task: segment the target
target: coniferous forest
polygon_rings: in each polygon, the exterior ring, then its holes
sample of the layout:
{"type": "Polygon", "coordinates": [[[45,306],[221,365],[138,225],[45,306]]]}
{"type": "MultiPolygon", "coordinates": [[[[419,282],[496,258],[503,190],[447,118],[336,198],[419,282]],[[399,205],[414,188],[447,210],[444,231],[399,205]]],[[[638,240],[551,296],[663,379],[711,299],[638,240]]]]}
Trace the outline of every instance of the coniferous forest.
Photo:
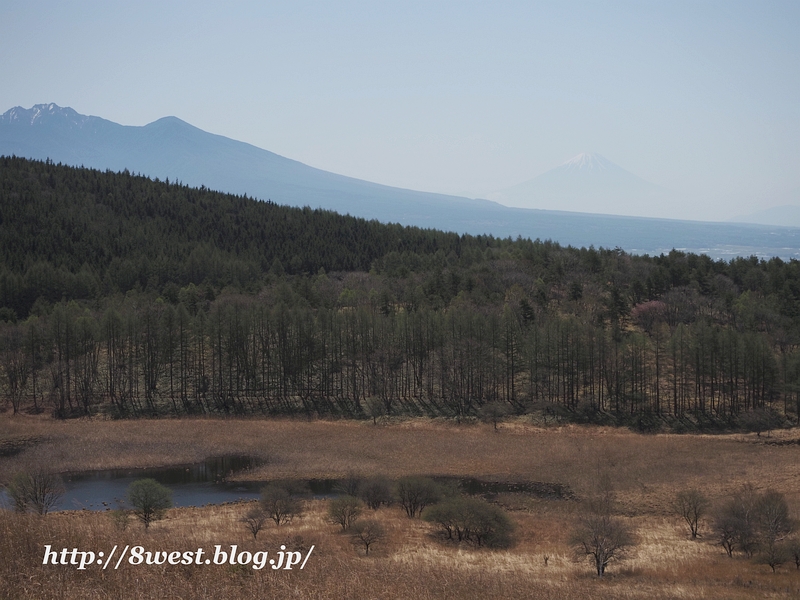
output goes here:
{"type": "Polygon", "coordinates": [[[60,418],[101,413],[116,417],[197,414],[293,414],[366,418],[399,415],[488,417],[535,412],[547,418],[625,424],[645,429],[766,428],[800,420],[800,262],[741,258],[726,262],[677,251],[655,257],[630,255],[619,249],[571,248],[552,242],[464,235],[385,224],[319,210],[293,208],[126,173],[113,173],[5,157],[0,158],[0,398],[13,411],[47,411],[60,418]]]}

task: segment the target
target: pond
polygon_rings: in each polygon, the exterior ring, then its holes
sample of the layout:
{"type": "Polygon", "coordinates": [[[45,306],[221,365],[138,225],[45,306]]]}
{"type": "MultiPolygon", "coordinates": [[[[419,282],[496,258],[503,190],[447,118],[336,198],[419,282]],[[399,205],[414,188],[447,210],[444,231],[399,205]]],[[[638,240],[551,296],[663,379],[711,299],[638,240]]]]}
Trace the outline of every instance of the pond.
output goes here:
{"type": "MultiPolygon", "coordinates": [[[[259,498],[260,490],[268,483],[263,481],[227,481],[232,474],[240,475],[261,464],[260,460],[247,456],[227,456],[210,458],[200,463],[172,467],[139,469],[120,469],[62,474],[65,490],[64,494],[53,510],[88,510],[101,511],[125,507],[130,508],[126,501],[127,489],[134,480],[145,478],[151,478],[172,489],[173,505],[177,507],[198,506],[243,500],[253,500],[259,498]]],[[[463,493],[483,496],[490,499],[500,493],[521,493],[549,499],[569,499],[572,495],[570,490],[558,484],[535,482],[506,483],[472,478],[434,477],[439,483],[454,485],[463,493]]],[[[291,489],[306,496],[319,498],[339,495],[338,479],[290,480],[291,489]]],[[[7,495],[0,491],[0,505],[9,505],[7,495]]]]}
{"type": "MultiPolygon", "coordinates": [[[[128,486],[137,479],[152,478],[172,489],[173,503],[175,507],[197,506],[257,498],[262,483],[229,482],[225,479],[232,474],[245,471],[259,464],[258,460],[245,456],[227,456],[210,458],[200,463],[164,468],[130,469],[118,469],[62,474],[65,492],[53,510],[98,510],[115,509],[125,505],[128,486]]],[[[8,498],[0,493],[0,500],[8,503],[8,498]]]]}

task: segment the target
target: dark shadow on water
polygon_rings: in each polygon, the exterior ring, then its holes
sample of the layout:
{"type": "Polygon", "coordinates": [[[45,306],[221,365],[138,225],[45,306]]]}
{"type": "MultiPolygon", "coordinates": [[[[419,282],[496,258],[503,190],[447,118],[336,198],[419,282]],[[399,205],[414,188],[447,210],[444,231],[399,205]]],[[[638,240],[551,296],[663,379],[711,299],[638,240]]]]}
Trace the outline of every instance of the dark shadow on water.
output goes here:
{"type": "MultiPolygon", "coordinates": [[[[199,506],[244,500],[257,500],[261,489],[271,482],[246,480],[247,471],[263,464],[259,459],[247,456],[211,457],[200,463],[172,467],[140,469],[122,469],[62,474],[66,490],[55,510],[111,510],[123,507],[130,508],[126,501],[128,487],[135,480],[146,478],[154,479],[172,490],[174,507],[199,506]],[[234,473],[244,481],[228,481],[234,473]]],[[[541,482],[501,482],[475,478],[435,477],[436,482],[456,488],[463,494],[479,495],[491,500],[499,494],[516,493],[554,500],[565,500],[573,497],[571,489],[560,484],[541,482]]],[[[335,497],[341,494],[340,479],[296,479],[279,482],[296,495],[317,498],[335,497]]]]}
{"type": "Polygon", "coordinates": [[[228,478],[235,473],[240,474],[261,464],[260,460],[247,456],[227,456],[210,458],[200,463],[172,467],[139,469],[117,469],[63,474],[66,491],[56,510],[74,510],[78,509],[99,510],[113,509],[127,506],[126,499],[128,486],[135,480],[146,478],[154,479],[172,490],[174,507],[198,506],[258,498],[261,484],[244,482],[228,482],[228,478]]]}

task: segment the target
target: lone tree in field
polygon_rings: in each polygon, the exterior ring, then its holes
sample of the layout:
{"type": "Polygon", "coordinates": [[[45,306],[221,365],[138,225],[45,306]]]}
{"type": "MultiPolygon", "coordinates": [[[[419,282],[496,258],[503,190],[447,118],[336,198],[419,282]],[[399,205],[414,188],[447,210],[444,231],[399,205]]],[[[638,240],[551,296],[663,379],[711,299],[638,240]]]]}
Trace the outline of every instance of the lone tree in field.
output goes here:
{"type": "Polygon", "coordinates": [[[144,525],[147,530],[152,522],[161,519],[168,508],[172,507],[172,494],[170,490],[153,479],[147,478],[135,481],[128,487],[128,498],[133,508],[132,512],[144,525]]]}
{"type": "Polygon", "coordinates": [[[621,519],[613,515],[615,503],[615,494],[613,484],[607,475],[599,479],[594,495],[586,502],[586,512],[580,516],[578,522],[571,535],[570,542],[578,556],[592,558],[598,577],[602,577],[609,563],[622,557],[626,550],[635,544],[635,538],[629,526],[621,519]]]}
{"type": "Polygon", "coordinates": [[[351,543],[355,546],[363,546],[365,550],[365,555],[368,555],[370,547],[375,543],[383,539],[386,534],[384,527],[378,522],[374,520],[366,520],[362,521],[356,521],[351,527],[351,543]]]}
{"type": "Polygon", "coordinates": [[[634,538],[628,526],[620,519],[609,514],[592,513],[581,517],[577,526],[572,533],[571,542],[579,556],[588,556],[592,559],[598,576],[602,578],[609,563],[613,560],[618,559],[626,549],[634,544],[634,538]]]}
{"type": "Polygon", "coordinates": [[[262,489],[261,493],[260,504],[264,512],[275,522],[277,526],[291,522],[294,518],[302,515],[303,509],[301,501],[293,496],[286,488],[277,485],[271,484],[262,489]]]}
{"type": "Polygon", "coordinates": [[[426,506],[434,504],[440,500],[442,496],[442,492],[440,486],[430,478],[415,476],[401,478],[397,483],[397,497],[409,518],[419,516],[426,506]]]}
{"type": "Polygon", "coordinates": [[[262,507],[257,505],[250,508],[240,520],[245,526],[250,533],[254,536],[254,540],[257,540],[257,536],[261,529],[263,528],[269,517],[262,507]]]}
{"type": "Polygon", "coordinates": [[[363,509],[363,504],[359,499],[352,496],[343,496],[330,501],[328,513],[329,519],[332,523],[340,525],[343,531],[348,530],[355,522],[360,515],[363,509]]]}
{"type": "Polygon", "coordinates": [[[690,529],[691,539],[696,539],[699,535],[699,527],[700,521],[707,513],[710,504],[706,497],[699,491],[695,489],[680,491],[675,497],[672,504],[673,511],[679,516],[685,520],[690,529]]]}
{"type": "Polygon", "coordinates": [[[7,492],[13,503],[15,509],[20,512],[30,511],[44,516],[58,503],[64,492],[64,487],[60,476],[49,471],[42,467],[35,467],[29,471],[18,473],[13,477],[7,488],[7,492]]]}

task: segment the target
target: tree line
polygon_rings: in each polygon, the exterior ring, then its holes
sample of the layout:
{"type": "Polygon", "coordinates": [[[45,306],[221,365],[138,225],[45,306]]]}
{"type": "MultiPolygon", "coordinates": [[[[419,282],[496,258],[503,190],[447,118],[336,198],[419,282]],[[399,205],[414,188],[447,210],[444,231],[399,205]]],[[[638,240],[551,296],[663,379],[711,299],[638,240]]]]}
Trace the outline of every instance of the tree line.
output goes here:
{"type": "Polygon", "coordinates": [[[208,413],[333,415],[359,418],[401,415],[469,417],[495,406],[516,414],[540,408],[556,418],[565,415],[592,420],[607,414],[623,420],[652,416],[705,418],[734,424],[738,419],[780,408],[784,415],[798,415],[800,372],[797,353],[777,354],[762,334],[698,322],[670,327],[664,322],[652,326],[652,333],[598,327],[575,316],[542,313],[528,321],[523,309],[506,304],[491,311],[467,305],[437,311],[426,307],[411,311],[379,303],[327,309],[237,295],[221,297],[193,315],[183,304],[125,302],[96,313],[73,302],[55,305],[50,315],[0,327],[6,398],[15,412],[25,407],[51,410],[59,417],[103,411],[119,416],[208,413]]]}
{"type": "Polygon", "coordinates": [[[377,223],[324,211],[292,208],[124,173],[109,173],[2,156],[0,168],[0,392],[13,409],[51,410],[58,416],[106,411],[116,415],[217,413],[335,415],[376,418],[381,415],[418,414],[463,417],[540,409],[554,418],[627,420],[644,426],[661,416],[767,427],[800,415],[800,262],[738,258],[728,262],[676,251],[656,257],[629,255],[619,249],[571,248],[549,241],[470,236],[377,223]]]}

